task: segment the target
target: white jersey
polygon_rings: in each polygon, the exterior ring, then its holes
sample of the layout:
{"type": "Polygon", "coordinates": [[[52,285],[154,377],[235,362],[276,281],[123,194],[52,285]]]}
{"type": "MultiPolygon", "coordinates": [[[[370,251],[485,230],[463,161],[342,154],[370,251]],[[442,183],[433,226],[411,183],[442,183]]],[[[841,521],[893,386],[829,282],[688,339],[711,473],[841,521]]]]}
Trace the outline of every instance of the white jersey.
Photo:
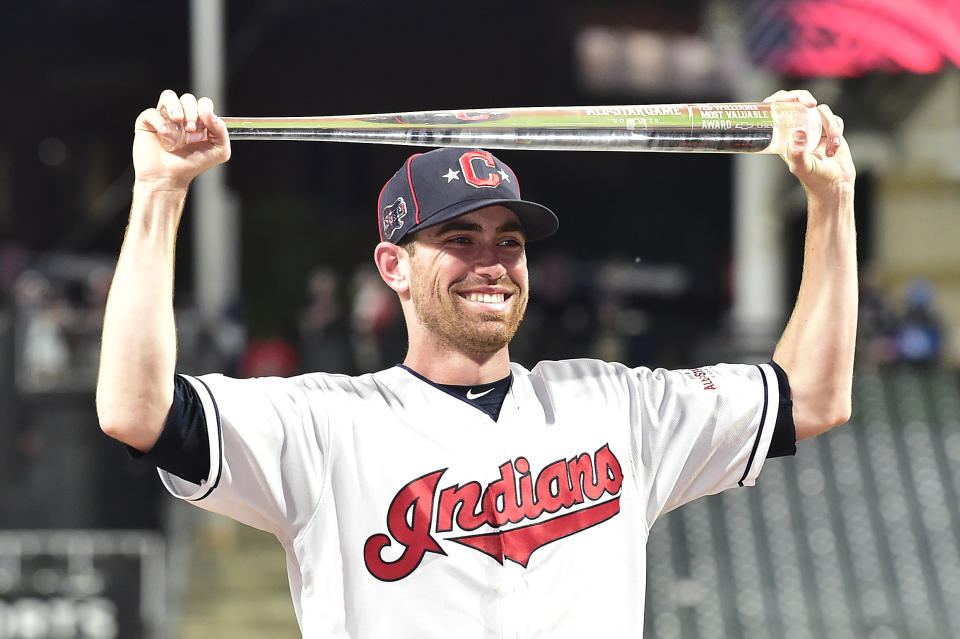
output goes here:
{"type": "Polygon", "coordinates": [[[200,487],[160,471],[166,487],[176,496],[275,534],[286,550],[290,586],[301,631],[306,637],[425,638],[640,636],[643,629],[647,533],[659,515],[698,497],[739,485],[752,485],[767,455],[779,407],[778,382],[770,365],[725,365],[678,371],[638,369],[592,360],[542,362],[529,371],[513,363],[513,379],[497,420],[400,366],[359,377],[325,374],[243,380],[214,375],[188,379],[202,397],[210,440],[210,474],[200,487]]]}

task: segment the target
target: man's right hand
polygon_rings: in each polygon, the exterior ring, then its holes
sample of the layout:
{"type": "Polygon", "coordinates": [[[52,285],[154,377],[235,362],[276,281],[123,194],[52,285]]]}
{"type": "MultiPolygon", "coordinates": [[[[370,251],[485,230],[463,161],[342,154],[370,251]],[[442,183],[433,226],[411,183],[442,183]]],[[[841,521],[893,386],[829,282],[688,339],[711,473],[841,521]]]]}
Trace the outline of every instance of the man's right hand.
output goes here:
{"type": "Polygon", "coordinates": [[[207,97],[198,99],[188,92],[180,96],[168,89],[161,93],[157,107],[145,110],[136,118],[133,157],[137,185],[164,190],[183,190],[199,174],[229,159],[231,152],[230,142],[225,123],[215,115],[213,102],[207,97]]]}
{"type": "Polygon", "coordinates": [[[230,159],[230,143],[225,123],[214,115],[213,101],[167,90],[162,93],[156,108],[144,110],[136,121],[133,156],[136,178],[129,222],[106,306],[96,400],[101,428],[105,433],[141,451],[150,451],[161,433],[174,396],[174,380],[176,364],[176,329],[172,304],[176,236],[189,182],[203,171],[230,159]]]}

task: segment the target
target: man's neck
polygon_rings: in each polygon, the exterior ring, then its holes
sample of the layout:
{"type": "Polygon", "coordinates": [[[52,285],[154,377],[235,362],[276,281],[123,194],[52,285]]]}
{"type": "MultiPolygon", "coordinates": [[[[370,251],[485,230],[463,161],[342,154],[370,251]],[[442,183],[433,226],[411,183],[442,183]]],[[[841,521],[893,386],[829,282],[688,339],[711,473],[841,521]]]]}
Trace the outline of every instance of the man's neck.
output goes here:
{"type": "Polygon", "coordinates": [[[505,347],[493,354],[476,354],[441,348],[415,348],[412,344],[403,363],[408,368],[437,384],[474,385],[489,383],[503,379],[510,373],[509,348],[505,347]]]}

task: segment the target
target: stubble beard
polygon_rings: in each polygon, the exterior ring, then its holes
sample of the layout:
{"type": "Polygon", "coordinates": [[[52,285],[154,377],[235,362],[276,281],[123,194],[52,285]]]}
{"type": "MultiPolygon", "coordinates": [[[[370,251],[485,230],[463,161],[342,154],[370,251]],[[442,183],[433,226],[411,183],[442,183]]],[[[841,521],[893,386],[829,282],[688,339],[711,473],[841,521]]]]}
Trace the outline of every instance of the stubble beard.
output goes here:
{"type": "Polygon", "coordinates": [[[416,315],[420,323],[444,345],[458,351],[480,355],[494,354],[507,346],[516,333],[523,318],[528,300],[528,293],[515,285],[511,286],[515,291],[512,296],[513,302],[506,313],[477,312],[469,313],[455,291],[432,288],[415,274],[412,279],[411,293],[416,315]]]}

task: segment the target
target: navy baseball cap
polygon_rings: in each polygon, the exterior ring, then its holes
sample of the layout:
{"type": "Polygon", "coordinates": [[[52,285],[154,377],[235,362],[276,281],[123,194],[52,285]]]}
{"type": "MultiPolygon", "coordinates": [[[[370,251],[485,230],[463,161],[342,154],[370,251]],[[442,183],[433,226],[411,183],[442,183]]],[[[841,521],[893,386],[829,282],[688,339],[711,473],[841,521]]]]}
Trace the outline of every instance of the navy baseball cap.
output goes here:
{"type": "Polygon", "coordinates": [[[524,228],[527,240],[539,240],[551,235],[558,229],[558,219],[552,211],[543,205],[521,199],[518,182],[512,169],[487,151],[476,149],[454,148],[442,148],[411,156],[384,186],[378,200],[378,215],[380,240],[397,244],[409,234],[487,206],[502,205],[515,212],[524,228]]]}

